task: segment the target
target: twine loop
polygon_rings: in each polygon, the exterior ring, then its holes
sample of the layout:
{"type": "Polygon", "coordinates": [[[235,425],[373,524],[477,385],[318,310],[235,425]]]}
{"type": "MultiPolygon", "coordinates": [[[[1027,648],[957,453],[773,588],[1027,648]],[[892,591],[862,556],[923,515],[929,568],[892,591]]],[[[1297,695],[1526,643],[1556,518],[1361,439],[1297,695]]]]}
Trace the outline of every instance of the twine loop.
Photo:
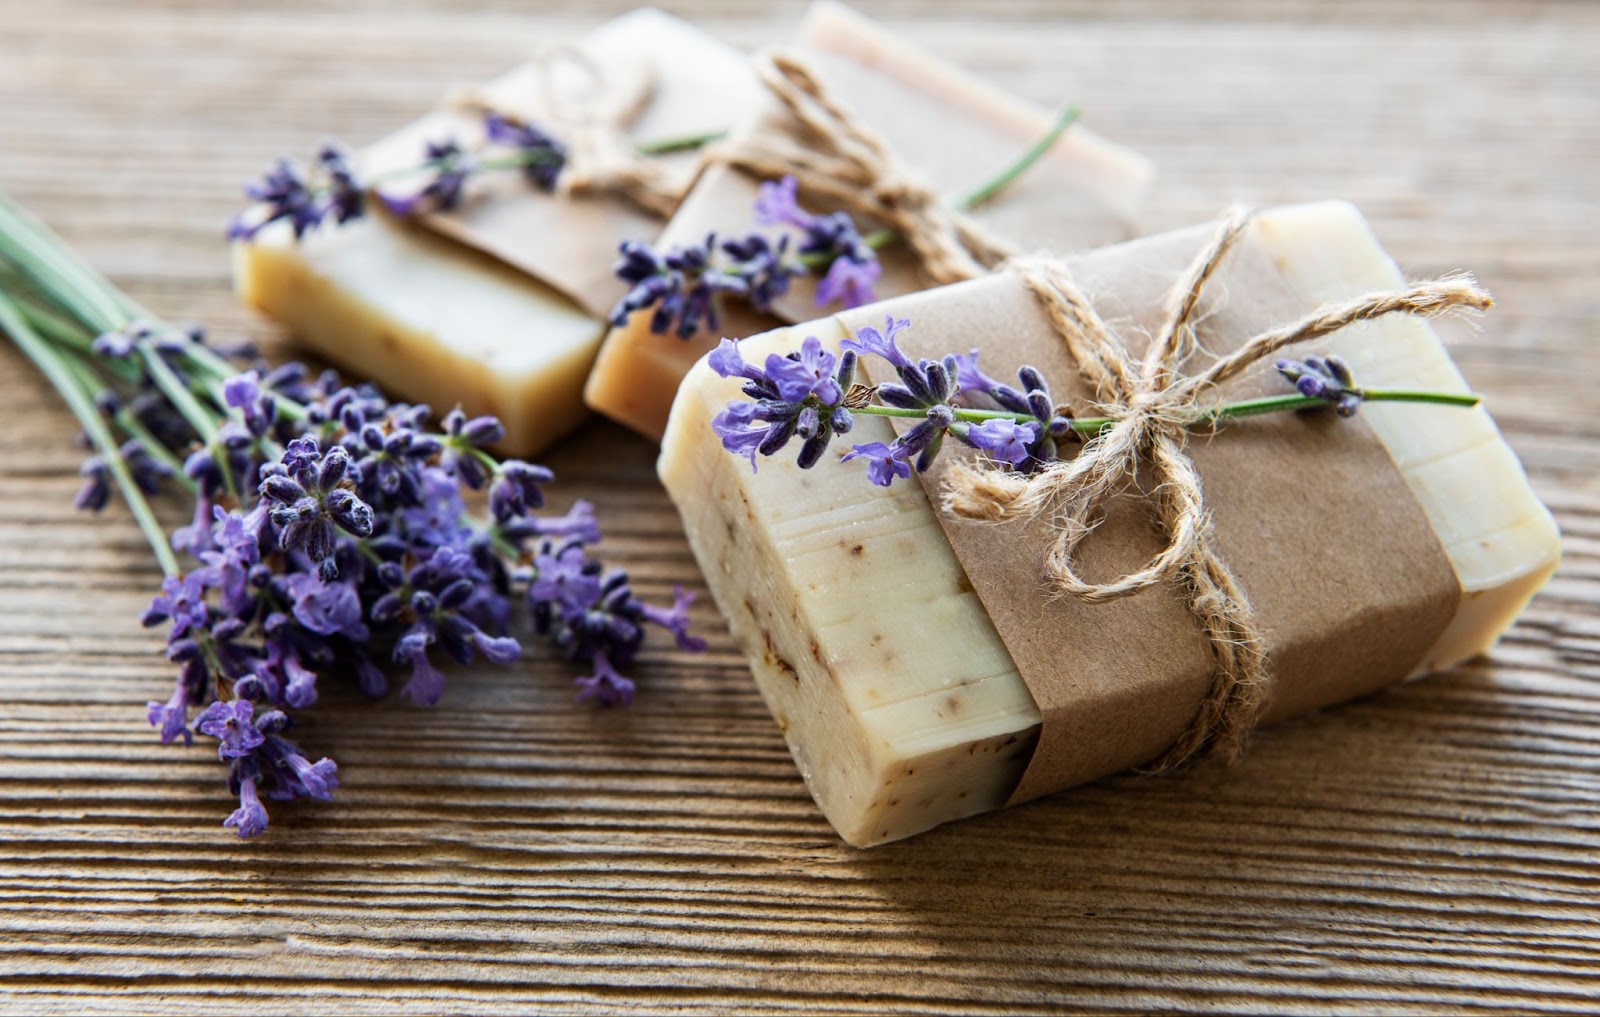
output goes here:
{"type": "Polygon", "coordinates": [[[1190,610],[1202,626],[1215,664],[1212,682],[1191,725],[1153,768],[1169,770],[1204,749],[1236,758],[1264,703],[1268,680],[1262,638],[1248,596],[1215,549],[1198,473],[1188,451],[1188,428],[1206,418],[1206,398],[1214,388],[1284,348],[1318,339],[1349,325],[1397,312],[1430,318],[1455,308],[1486,309],[1493,300],[1468,277],[1443,278],[1320,308],[1296,322],[1261,333],[1198,373],[1186,375],[1181,368],[1197,346],[1195,319],[1205,287],[1252,220],[1249,212],[1234,212],[1178,280],[1169,298],[1169,311],[1142,358],[1136,358],[1077,287],[1062,262],[1033,256],[1010,262],[1036,297],[1112,424],[1087,441],[1073,458],[1056,462],[1030,476],[958,461],[945,473],[944,510],[962,518],[993,521],[1048,515],[1054,536],[1043,566],[1053,589],[1094,604],[1114,600],[1171,581],[1184,588],[1190,610]],[[1106,499],[1132,486],[1142,470],[1165,546],[1139,570],[1101,582],[1089,581],[1078,573],[1077,557],[1106,499]]]}
{"type": "Polygon", "coordinates": [[[478,114],[495,113],[521,123],[535,122],[565,147],[565,161],[555,183],[555,192],[562,197],[621,196],[656,216],[669,217],[681,201],[685,182],[653,157],[640,152],[628,131],[656,96],[657,75],[649,64],[642,64],[640,77],[624,85],[586,51],[573,45],[553,45],[537,48],[532,61],[538,95],[523,109],[492,100],[482,89],[470,88],[453,96],[449,105],[478,114]],[[579,71],[585,87],[575,90],[556,80],[563,66],[579,71]]]}
{"type": "Polygon", "coordinates": [[[802,190],[844,210],[876,220],[901,235],[935,283],[945,284],[978,277],[1016,253],[1016,249],[970,217],[950,207],[919,172],[898,157],[886,140],[831,94],[801,57],[783,51],[762,53],[754,59],[760,79],[798,125],[798,132],[754,131],[714,146],[707,156],[766,180],[793,175],[802,190]]]}

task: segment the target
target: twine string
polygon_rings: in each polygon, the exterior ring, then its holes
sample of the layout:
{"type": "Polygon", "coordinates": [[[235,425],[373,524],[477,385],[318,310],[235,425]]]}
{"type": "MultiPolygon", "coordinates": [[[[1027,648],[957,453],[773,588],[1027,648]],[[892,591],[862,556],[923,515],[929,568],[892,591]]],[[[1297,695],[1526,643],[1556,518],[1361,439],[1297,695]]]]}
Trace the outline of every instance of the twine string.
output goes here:
{"type": "MultiPolygon", "coordinates": [[[[676,209],[683,195],[683,181],[655,158],[640,152],[627,131],[657,95],[657,74],[647,63],[631,87],[621,84],[593,56],[577,46],[563,45],[539,47],[533,58],[537,95],[533,105],[540,127],[561,141],[566,150],[564,166],[556,179],[556,193],[562,197],[621,196],[656,216],[667,217],[676,209]],[[564,66],[574,68],[582,75],[586,86],[577,90],[562,87],[557,77],[564,66]]],[[[450,106],[480,115],[492,112],[518,122],[528,122],[529,110],[507,108],[491,99],[483,90],[471,87],[451,97],[450,106]]]]}
{"type": "Polygon", "coordinates": [[[1215,666],[1211,683],[1190,725],[1153,768],[1170,770],[1203,750],[1236,758],[1264,703],[1267,689],[1266,658],[1255,613],[1243,588],[1214,548],[1199,475],[1188,451],[1189,427],[1209,418],[1205,401],[1213,389],[1284,348],[1318,339],[1352,324],[1395,313],[1431,318],[1456,308],[1486,309],[1492,299],[1468,277],[1443,278],[1323,307],[1295,322],[1260,333],[1194,376],[1182,373],[1183,362],[1197,347],[1194,321],[1207,286],[1251,222],[1248,211],[1231,214],[1176,282],[1168,300],[1169,310],[1143,357],[1137,359],[1077,287],[1063,263],[1049,258],[1019,258],[1010,262],[1042,305],[1050,322],[1113,424],[1085,443],[1077,455],[1028,476],[1006,471],[990,463],[955,462],[945,474],[944,510],[962,518],[995,522],[1046,515],[1053,534],[1043,565],[1053,589],[1094,604],[1114,600],[1163,583],[1178,583],[1203,631],[1215,666]],[[1142,469],[1165,547],[1136,571],[1096,583],[1080,576],[1076,561],[1106,499],[1133,486],[1142,469]]]}
{"type": "Polygon", "coordinates": [[[878,221],[901,235],[934,283],[945,284],[978,277],[1017,253],[1014,247],[966,215],[950,207],[921,175],[899,158],[885,140],[832,94],[800,57],[781,51],[760,54],[755,61],[761,81],[797,124],[797,132],[753,131],[714,146],[708,156],[764,180],[794,175],[801,190],[833,206],[878,221]]]}

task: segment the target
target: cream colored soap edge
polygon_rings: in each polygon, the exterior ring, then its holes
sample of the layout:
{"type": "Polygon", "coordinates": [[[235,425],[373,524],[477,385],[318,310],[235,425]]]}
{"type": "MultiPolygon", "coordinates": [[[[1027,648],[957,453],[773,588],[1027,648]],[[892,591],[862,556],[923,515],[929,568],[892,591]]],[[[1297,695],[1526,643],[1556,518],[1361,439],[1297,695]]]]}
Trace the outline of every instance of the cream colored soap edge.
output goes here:
{"type": "MultiPolygon", "coordinates": [[[[921,491],[905,486],[893,491],[862,485],[854,522],[831,515],[819,525],[839,529],[827,546],[811,546],[806,517],[827,514],[828,486],[816,473],[770,472],[779,463],[764,462],[760,474],[714,445],[716,456],[698,455],[712,415],[730,394],[720,378],[717,384],[686,391],[672,417],[661,461],[662,477],[685,519],[687,533],[714,596],[751,663],[757,682],[818,802],[846,842],[861,846],[899,838],[951,818],[999,807],[1019,779],[1039,717],[986,616],[972,597],[964,624],[977,627],[954,652],[972,663],[972,683],[934,682],[939,702],[925,705],[892,689],[928,671],[886,672],[866,655],[908,659],[926,652],[925,639],[902,622],[869,633],[873,606],[902,587],[924,590],[924,596],[959,590],[961,572],[921,491]],[[783,513],[750,511],[764,478],[789,490],[783,513]],[[967,697],[960,724],[941,723],[954,697],[967,697]],[[869,702],[874,669],[886,687],[877,706],[869,702]],[[906,541],[925,549],[918,556],[901,554],[906,541]],[[970,764],[975,755],[999,761],[979,768],[970,764]],[[1004,689],[984,695],[984,687],[998,684],[1004,689]],[[985,714],[976,707],[985,702],[996,705],[985,714]],[[950,732],[959,728],[964,734],[952,744],[950,732]]],[[[854,436],[860,440],[893,439],[886,422],[863,418],[854,436]]],[[[790,333],[781,329],[746,346],[754,357],[760,347],[784,348],[790,333]]],[[[834,328],[825,340],[834,343],[844,336],[829,322],[817,322],[807,329],[834,328]]]]}
{"type": "MultiPolygon", "coordinates": [[[[1437,533],[1467,531],[1445,547],[1464,592],[1458,614],[1414,672],[1413,678],[1441,670],[1489,650],[1554,572],[1560,560],[1560,534],[1553,517],[1534,491],[1518,459],[1508,446],[1484,406],[1468,410],[1369,404],[1363,411],[1398,463],[1437,533]],[[1475,514],[1492,516],[1492,522],[1465,523],[1449,484],[1429,483],[1433,465],[1448,457],[1453,482],[1468,484],[1477,494],[1493,490],[1499,503],[1475,514]],[[1427,431],[1440,435],[1443,452],[1434,458],[1405,447],[1427,431]]],[[[1282,208],[1262,217],[1262,235],[1276,250],[1285,275],[1312,304],[1354,296],[1354,291],[1398,288],[1406,280],[1357,208],[1347,202],[1333,201],[1282,208]]],[[[1358,381],[1375,386],[1418,382],[1418,375],[1428,375],[1427,382],[1466,392],[1466,386],[1433,328],[1422,320],[1392,316],[1335,336],[1327,345],[1333,352],[1352,353],[1358,381]],[[1395,349],[1416,347],[1402,377],[1386,376],[1383,371],[1404,369],[1395,349]]]]}
{"type": "MultiPolygon", "coordinates": [[[[921,693],[903,697],[892,713],[851,708],[842,693],[817,714],[826,722],[796,724],[792,698],[772,674],[757,666],[756,676],[776,715],[787,716],[786,732],[798,759],[824,750],[842,722],[881,744],[893,746],[892,733],[871,733],[884,720],[918,732],[916,757],[874,759],[874,772],[844,778],[853,791],[843,796],[818,785],[816,767],[801,766],[823,809],[850,844],[878,843],[1003,803],[1013,784],[998,778],[1003,769],[970,749],[983,743],[965,726],[941,725],[938,707],[952,685],[949,674],[927,682],[921,693]],[[877,811],[854,800],[867,785],[885,790],[887,777],[918,768],[940,772],[959,787],[989,787],[989,796],[970,796],[946,814],[882,807],[876,794],[867,796],[877,811]],[[933,762],[958,763],[964,754],[972,763],[968,774],[933,762]]],[[[1488,645],[1553,568],[1556,553],[1554,528],[1518,469],[1504,475],[1512,496],[1534,507],[1530,519],[1446,550],[1463,581],[1463,600],[1457,616],[1423,667],[1445,666],[1488,645]]],[[[1260,239],[1276,247],[1282,264],[1312,304],[1398,283],[1397,273],[1357,212],[1342,202],[1277,210],[1262,217],[1260,239]]],[[[708,431],[709,416],[735,389],[700,364],[686,382],[670,420],[661,461],[662,478],[680,506],[693,502],[697,490],[684,480],[694,461],[747,498],[746,464],[722,451],[708,431]]],[[[1402,351],[1414,369],[1460,378],[1427,324],[1392,317],[1340,338],[1341,351],[1363,364],[1385,351],[1402,351]]],[[[1448,455],[1476,442],[1504,460],[1498,435],[1486,415],[1462,432],[1446,426],[1421,432],[1448,455]]],[[[795,600],[795,632],[785,637],[802,646],[820,634],[815,622],[829,604],[805,604],[798,591],[809,582],[793,574],[793,562],[781,560],[795,600]]],[[[1410,440],[1409,460],[1422,466],[1441,458],[1418,446],[1406,419],[1378,416],[1373,427],[1395,453],[1410,440]]],[[[746,343],[747,357],[793,346],[800,335],[834,327],[829,321],[775,331],[746,343]]],[[[927,550],[916,561],[935,561],[952,555],[924,498],[907,510],[928,517],[913,528],[924,534],[927,550]]],[[[996,711],[995,726],[1011,728],[999,737],[1026,738],[1039,717],[1031,708],[996,711]]],[[[849,475],[834,486],[853,503],[875,498],[875,490],[849,475]]],[[[861,420],[851,441],[887,440],[889,432],[881,420],[861,420]]],[[[1449,504],[1424,501],[1424,508],[1435,522],[1454,514],[1449,504]]],[[[744,525],[766,532],[777,528],[769,519],[751,514],[744,525]]],[[[799,473],[790,463],[766,459],[761,469],[799,473]]],[[[711,577],[707,575],[721,601],[729,583],[711,577]]],[[[884,629],[892,628],[894,611],[880,608],[884,629]]],[[[734,520],[720,520],[731,538],[734,520]]],[[[997,688],[993,675],[985,686],[997,688]]]]}
{"type": "Polygon", "coordinates": [[[402,398],[429,403],[441,413],[459,403],[469,413],[492,413],[500,418],[508,433],[500,448],[506,455],[529,456],[543,450],[588,417],[580,395],[604,327],[542,283],[447,241],[395,223],[377,213],[339,227],[336,235],[313,233],[297,244],[285,229],[268,228],[253,242],[233,245],[234,288],[242,301],[288,326],[305,346],[402,398]]]}

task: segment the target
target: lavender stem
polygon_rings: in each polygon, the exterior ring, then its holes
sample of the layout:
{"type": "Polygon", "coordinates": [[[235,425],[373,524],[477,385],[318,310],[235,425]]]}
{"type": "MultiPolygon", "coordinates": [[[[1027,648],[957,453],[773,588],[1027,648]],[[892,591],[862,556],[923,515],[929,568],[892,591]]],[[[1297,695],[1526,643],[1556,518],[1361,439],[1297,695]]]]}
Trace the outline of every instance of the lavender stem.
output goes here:
{"type": "Polygon", "coordinates": [[[0,326],[46,377],[64,400],[117,482],[118,487],[165,575],[170,577],[179,575],[181,570],[163,529],[124,462],[119,447],[83,385],[45,339],[32,329],[10,297],[0,293],[0,326]]]}

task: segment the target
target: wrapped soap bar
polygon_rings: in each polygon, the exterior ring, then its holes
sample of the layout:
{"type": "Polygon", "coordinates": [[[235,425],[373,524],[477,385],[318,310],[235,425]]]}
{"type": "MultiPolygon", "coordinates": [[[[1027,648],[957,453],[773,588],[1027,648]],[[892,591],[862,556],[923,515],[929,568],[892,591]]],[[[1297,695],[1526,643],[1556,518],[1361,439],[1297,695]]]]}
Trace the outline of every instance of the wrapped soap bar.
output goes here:
{"type": "MultiPolygon", "coordinates": [[[[792,51],[834,99],[888,144],[905,171],[953,199],[980,186],[1047,133],[1053,121],[1045,113],[913,45],[844,6],[824,0],[810,6],[792,51]]],[[[1154,173],[1149,161],[1075,124],[1025,173],[973,212],[983,226],[1025,248],[1079,249],[1122,239],[1154,173]]],[[[651,333],[651,313],[637,312],[608,334],[584,395],[591,407],[652,438],[660,436],[676,386],[691,364],[723,336],[746,336],[773,326],[780,320],[801,321],[816,316],[815,286],[802,279],[771,305],[774,318],[732,302],[725,307],[720,327],[685,339],[651,333]]],[[[659,239],[659,246],[701,243],[710,232],[725,236],[749,229],[760,180],[715,160],[703,173],[659,239]]],[[[794,114],[771,99],[729,141],[730,148],[762,138],[786,138],[802,148],[824,143],[798,126],[794,114]]],[[[908,249],[894,245],[879,252],[883,271],[874,288],[879,296],[924,290],[933,282],[908,249]]]]}
{"type": "MultiPolygon", "coordinates": [[[[288,325],[313,350],[406,398],[498,415],[506,426],[505,453],[531,455],[583,420],[581,388],[601,339],[605,314],[624,290],[609,269],[622,239],[653,236],[662,227],[661,210],[636,190],[614,194],[552,194],[514,170],[477,173],[468,179],[462,199],[447,210],[423,208],[402,221],[369,199],[364,217],[336,226],[328,222],[296,239],[288,221],[277,221],[234,248],[235,285],[242,300],[288,325]]],[[[486,109],[559,135],[562,126],[587,117],[605,120],[641,143],[722,132],[753,109],[757,87],[745,56],[669,14],[641,8],[592,31],[575,50],[552,50],[477,90],[470,99],[429,114],[359,154],[356,177],[391,193],[412,188],[427,145],[453,139],[471,151],[484,143],[486,109]]],[[[698,168],[698,154],[685,150],[649,157],[668,193],[686,191],[698,168]]]]}
{"type": "MultiPolygon", "coordinates": [[[[1059,594],[1043,582],[1051,514],[995,524],[954,518],[939,505],[941,459],[920,480],[873,487],[836,447],[809,471],[779,456],[752,464],[720,447],[709,421],[741,392],[702,361],[683,381],[664,439],[658,472],[681,513],[696,557],[817,802],[851,845],[874,845],[1148,762],[1193,729],[1201,704],[1213,702],[1219,658],[1178,583],[1099,603],[1059,594]]],[[[1373,401],[1348,420],[1329,412],[1247,417],[1188,443],[1211,524],[1209,545],[1238,581],[1237,602],[1252,608],[1270,680],[1262,721],[1296,715],[1446,667],[1488,649],[1554,569],[1560,553],[1557,528],[1484,409],[1373,401]]],[[[1276,209],[1254,218],[1200,292],[1192,357],[1199,362],[1329,305],[1403,282],[1356,209],[1333,202],[1276,209]]],[[[809,335],[832,349],[862,326],[909,319],[899,341],[912,358],[978,347],[987,372],[1030,362],[1076,407],[1095,402],[1038,295],[1016,272],[1007,271],[751,338],[739,345],[746,363],[793,350],[809,335]]],[[[1067,259],[1067,270],[1098,313],[1139,356],[1139,337],[1159,331],[1175,282],[1216,232],[1208,226],[1137,241],[1067,259]]],[[[1317,352],[1341,355],[1365,387],[1468,391],[1431,327],[1418,317],[1379,316],[1319,339],[1317,352]]],[[[1090,578],[1119,576],[1143,566],[1165,543],[1152,521],[1153,491],[1130,490],[1108,501],[1077,566],[1090,578]]],[[[1224,385],[1218,399],[1246,398],[1283,389],[1269,362],[1224,385]]],[[[889,442],[895,435],[886,419],[857,413],[849,443],[889,442]]]]}

